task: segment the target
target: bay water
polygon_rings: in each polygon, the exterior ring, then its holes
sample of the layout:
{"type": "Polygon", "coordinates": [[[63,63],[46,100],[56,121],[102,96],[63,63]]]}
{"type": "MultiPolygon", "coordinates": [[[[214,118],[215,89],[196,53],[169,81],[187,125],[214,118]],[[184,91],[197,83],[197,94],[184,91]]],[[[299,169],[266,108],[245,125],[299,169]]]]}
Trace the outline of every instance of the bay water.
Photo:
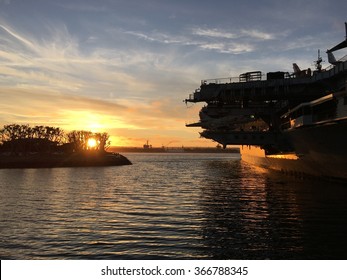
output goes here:
{"type": "Polygon", "coordinates": [[[140,153],[124,153],[134,164],[130,166],[36,169],[0,169],[0,259],[7,259],[347,259],[347,188],[344,184],[312,179],[301,179],[260,169],[243,162],[238,154],[140,153]]]}

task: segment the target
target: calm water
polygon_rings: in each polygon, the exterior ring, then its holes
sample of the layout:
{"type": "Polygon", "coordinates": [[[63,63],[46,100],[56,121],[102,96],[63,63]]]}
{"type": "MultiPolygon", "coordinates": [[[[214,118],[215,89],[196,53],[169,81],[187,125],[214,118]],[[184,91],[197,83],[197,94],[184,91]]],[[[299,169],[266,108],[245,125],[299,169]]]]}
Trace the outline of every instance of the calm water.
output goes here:
{"type": "Polygon", "coordinates": [[[240,161],[235,154],[125,154],[135,165],[115,167],[0,170],[0,259],[7,259],[201,259],[205,258],[222,259],[347,259],[347,187],[334,183],[296,179],[256,169],[240,161]]]}

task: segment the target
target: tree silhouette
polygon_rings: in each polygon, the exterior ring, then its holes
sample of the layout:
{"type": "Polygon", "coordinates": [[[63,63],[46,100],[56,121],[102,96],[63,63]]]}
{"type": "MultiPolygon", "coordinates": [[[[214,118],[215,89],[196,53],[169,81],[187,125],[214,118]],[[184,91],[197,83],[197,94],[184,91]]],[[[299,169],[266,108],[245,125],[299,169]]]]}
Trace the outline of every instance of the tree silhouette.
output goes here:
{"type": "Polygon", "coordinates": [[[109,136],[107,133],[93,133],[89,131],[79,130],[75,130],[67,134],[68,142],[72,144],[75,151],[83,151],[92,150],[101,152],[106,150],[109,146],[110,145],[109,136]],[[95,139],[97,145],[94,147],[89,147],[88,144],[88,140],[92,138],[95,139]]]}
{"type": "Polygon", "coordinates": [[[109,136],[107,133],[92,133],[91,131],[77,130],[72,131],[66,134],[61,128],[48,126],[37,126],[31,127],[28,125],[10,124],[5,126],[0,131],[0,152],[8,152],[13,155],[18,155],[22,154],[25,155],[29,153],[47,153],[63,151],[66,152],[81,152],[89,150],[92,150],[100,152],[104,152],[110,145],[109,136]],[[92,148],[88,146],[88,140],[91,138],[95,139],[97,145],[92,148]]]}

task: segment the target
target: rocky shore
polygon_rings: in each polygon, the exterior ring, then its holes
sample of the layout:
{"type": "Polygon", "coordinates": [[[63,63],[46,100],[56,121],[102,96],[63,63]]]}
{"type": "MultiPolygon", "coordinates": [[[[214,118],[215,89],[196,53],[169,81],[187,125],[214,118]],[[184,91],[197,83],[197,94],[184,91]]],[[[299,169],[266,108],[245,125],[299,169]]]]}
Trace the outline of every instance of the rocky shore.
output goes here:
{"type": "Polygon", "coordinates": [[[124,156],[118,153],[98,152],[89,152],[72,153],[64,154],[43,154],[17,155],[0,155],[0,168],[43,168],[66,167],[76,167],[99,166],[112,166],[131,165],[132,163],[124,156]]]}

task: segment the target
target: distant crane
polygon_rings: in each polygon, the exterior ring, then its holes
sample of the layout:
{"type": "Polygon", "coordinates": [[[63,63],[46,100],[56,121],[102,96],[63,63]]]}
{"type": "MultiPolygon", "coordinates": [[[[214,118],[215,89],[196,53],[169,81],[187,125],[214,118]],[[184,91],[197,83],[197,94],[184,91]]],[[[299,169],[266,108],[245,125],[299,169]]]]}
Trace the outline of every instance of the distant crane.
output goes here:
{"type": "Polygon", "coordinates": [[[175,142],[178,142],[176,141],[171,141],[164,146],[166,147],[175,142]]]}
{"type": "Polygon", "coordinates": [[[172,141],[168,142],[166,145],[162,145],[162,148],[166,148],[171,144],[176,142],[180,142],[178,141],[172,141]]]}

